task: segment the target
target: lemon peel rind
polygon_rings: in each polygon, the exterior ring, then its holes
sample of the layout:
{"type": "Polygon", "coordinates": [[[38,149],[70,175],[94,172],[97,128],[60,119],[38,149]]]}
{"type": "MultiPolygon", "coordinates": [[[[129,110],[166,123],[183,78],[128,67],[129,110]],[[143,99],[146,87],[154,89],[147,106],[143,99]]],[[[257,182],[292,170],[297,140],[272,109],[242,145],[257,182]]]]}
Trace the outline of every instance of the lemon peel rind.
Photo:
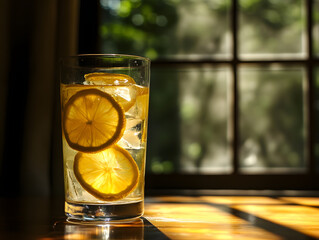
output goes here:
{"type": "Polygon", "coordinates": [[[132,165],[134,175],[132,179],[134,179],[134,182],[121,192],[114,194],[103,193],[94,188],[84,180],[79,170],[79,162],[83,155],[89,155],[88,153],[84,153],[78,152],[75,157],[73,166],[74,174],[76,178],[82,187],[89,193],[96,198],[103,201],[116,201],[120,200],[124,198],[128,195],[137,187],[139,180],[139,172],[138,167],[135,161],[131,155],[126,150],[121,147],[117,145],[113,145],[115,146],[112,146],[113,150],[119,151],[121,153],[129,160],[132,165]]]}
{"type": "Polygon", "coordinates": [[[69,99],[64,108],[64,113],[62,119],[62,126],[65,138],[69,146],[75,150],[80,151],[86,153],[93,153],[98,152],[110,147],[116,143],[121,139],[123,135],[125,130],[126,122],[124,110],[120,104],[109,94],[101,91],[97,89],[90,89],[81,90],[77,92],[69,99]],[[90,94],[97,95],[101,97],[105,98],[112,103],[112,106],[116,109],[119,116],[119,121],[117,125],[116,131],[114,132],[113,136],[104,143],[98,146],[83,146],[73,142],[71,140],[66,129],[66,123],[70,109],[74,101],[79,98],[90,94]]]}

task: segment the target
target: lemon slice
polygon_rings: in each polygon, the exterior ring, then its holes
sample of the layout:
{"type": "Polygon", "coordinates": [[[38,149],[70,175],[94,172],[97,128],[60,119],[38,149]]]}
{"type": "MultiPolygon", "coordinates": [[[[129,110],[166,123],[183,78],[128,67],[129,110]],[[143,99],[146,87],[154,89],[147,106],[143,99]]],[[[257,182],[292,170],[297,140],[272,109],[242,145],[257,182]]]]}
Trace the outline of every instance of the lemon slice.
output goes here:
{"type": "Polygon", "coordinates": [[[97,87],[95,86],[86,86],[78,84],[61,84],[61,94],[62,106],[65,106],[66,102],[75,94],[80,91],[87,89],[97,89],[97,87]]]}
{"type": "Polygon", "coordinates": [[[95,152],[100,151],[116,143],[122,136],[124,132],[126,123],[123,109],[112,96],[107,93],[94,89],[88,89],[79,91],[71,97],[64,107],[63,116],[63,124],[64,136],[70,147],[76,150],[84,152],[95,152]]]}
{"type": "Polygon", "coordinates": [[[98,85],[113,85],[111,86],[117,85],[115,86],[124,85],[130,85],[135,84],[135,82],[133,78],[127,75],[123,74],[110,73],[98,72],[94,72],[96,73],[92,73],[86,74],[84,75],[85,79],[89,84],[98,85]]]}
{"type": "Polygon", "coordinates": [[[88,192],[97,198],[104,201],[114,201],[122,199],[130,193],[137,186],[139,175],[138,166],[130,154],[124,149],[116,145],[111,147],[100,152],[91,154],[79,152],[75,157],[74,164],[74,173],[81,186],[88,192]]]}

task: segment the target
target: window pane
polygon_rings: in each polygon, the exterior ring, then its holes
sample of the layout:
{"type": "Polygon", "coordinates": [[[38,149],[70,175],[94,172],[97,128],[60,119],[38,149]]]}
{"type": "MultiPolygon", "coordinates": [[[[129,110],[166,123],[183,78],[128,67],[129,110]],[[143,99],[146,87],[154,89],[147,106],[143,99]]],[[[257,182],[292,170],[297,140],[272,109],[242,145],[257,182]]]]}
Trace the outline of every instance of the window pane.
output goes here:
{"type": "Polygon", "coordinates": [[[151,74],[149,117],[148,132],[147,159],[147,171],[155,173],[167,173],[176,172],[178,169],[178,165],[180,153],[179,114],[179,107],[178,103],[179,91],[177,71],[167,68],[160,68],[152,67],[151,74]]]}
{"type": "Polygon", "coordinates": [[[239,74],[239,83],[240,141],[240,168],[244,171],[250,171],[271,172],[281,170],[292,171],[305,170],[306,165],[305,161],[306,145],[306,141],[305,134],[306,130],[305,115],[306,103],[304,100],[303,87],[305,83],[305,73],[304,69],[295,67],[288,67],[280,69],[266,68],[241,67],[239,74]]]}
{"type": "Polygon", "coordinates": [[[280,58],[299,57],[306,57],[305,19],[305,4],[303,0],[265,0],[261,1],[243,0],[239,0],[240,10],[239,14],[240,18],[239,25],[239,56],[244,59],[280,58]]]}
{"type": "Polygon", "coordinates": [[[153,68],[152,73],[150,115],[150,122],[148,152],[148,169],[154,173],[167,173],[171,171],[189,173],[201,173],[226,172],[231,170],[229,140],[228,142],[229,116],[229,70],[224,68],[194,67],[180,67],[176,68],[153,68]]]}
{"type": "Polygon", "coordinates": [[[119,52],[146,56],[152,59],[181,59],[214,58],[221,57],[226,58],[230,58],[231,42],[229,14],[230,4],[230,0],[136,0],[132,1],[126,0],[100,0],[101,6],[101,22],[100,35],[102,52],[119,52]]]}
{"type": "Polygon", "coordinates": [[[319,67],[316,67],[314,72],[315,92],[314,102],[315,114],[315,118],[314,125],[316,130],[314,135],[315,139],[314,154],[316,160],[317,172],[319,172],[319,133],[318,129],[319,115],[319,67]]]}
{"type": "Polygon", "coordinates": [[[313,47],[314,53],[316,57],[319,57],[319,0],[314,0],[313,5],[314,3],[312,10],[313,8],[313,41],[314,45],[313,47]]]}

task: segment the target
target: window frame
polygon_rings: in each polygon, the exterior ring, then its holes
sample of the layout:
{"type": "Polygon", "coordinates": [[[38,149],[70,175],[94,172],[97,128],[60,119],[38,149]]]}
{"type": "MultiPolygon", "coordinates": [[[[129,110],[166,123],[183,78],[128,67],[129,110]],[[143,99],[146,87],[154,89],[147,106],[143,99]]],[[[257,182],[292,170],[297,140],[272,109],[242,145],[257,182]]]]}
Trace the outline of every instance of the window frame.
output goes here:
{"type": "Polygon", "coordinates": [[[231,0],[231,12],[232,48],[232,52],[233,58],[228,60],[218,60],[210,59],[199,61],[153,61],[152,66],[156,67],[176,65],[197,64],[206,64],[214,66],[223,65],[230,66],[232,77],[232,110],[231,123],[232,127],[231,148],[231,156],[232,172],[229,174],[161,174],[146,173],[146,189],[243,189],[247,190],[251,189],[260,190],[266,189],[277,190],[289,189],[298,190],[319,190],[319,175],[316,171],[316,160],[314,154],[315,133],[314,94],[314,83],[315,77],[313,73],[314,67],[319,65],[319,59],[314,58],[313,49],[313,18],[312,7],[314,3],[313,0],[305,0],[306,20],[306,33],[307,41],[306,56],[304,59],[294,58],[287,59],[245,60],[238,58],[238,24],[239,0],[231,0]],[[290,66],[296,65],[301,66],[305,69],[307,81],[306,94],[306,104],[307,123],[306,121],[307,137],[306,142],[307,149],[305,149],[307,162],[306,171],[299,173],[260,173],[256,174],[246,173],[241,173],[239,169],[239,110],[238,101],[239,97],[238,86],[238,80],[239,66],[242,65],[248,66],[255,65],[269,66],[275,63],[290,66]]]}

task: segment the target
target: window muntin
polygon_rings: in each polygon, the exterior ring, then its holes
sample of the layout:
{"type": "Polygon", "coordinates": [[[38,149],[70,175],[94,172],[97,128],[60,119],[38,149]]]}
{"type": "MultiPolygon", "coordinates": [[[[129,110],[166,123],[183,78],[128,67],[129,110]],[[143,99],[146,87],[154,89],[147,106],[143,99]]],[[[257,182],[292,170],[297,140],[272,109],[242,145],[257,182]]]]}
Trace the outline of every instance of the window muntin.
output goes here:
{"type": "MultiPolygon", "coordinates": [[[[317,126],[317,124],[315,124],[319,122],[319,65],[317,65],[314,70],[314,75],[313,73],[314,81],[314,85],[313,83],[315,93],[314,102],[314,112],[315,126],[317,126]]],[[[316,169],[318,174],[319,172],[319,133],[317,129],[314,134],[315,141],[314,144],[314,156],[316,160],[316,169]]],[[[318,127],[315,128],[318,129],[318,127]]]]}
{"type": "Polygon", "coordinates": [[[313,25],[312,29],[313,37],[313,52],[314,54],[318,59],[319,55],[319,0],[314,0],[313,3],[312,13],[313,15],[313,25]]]}

